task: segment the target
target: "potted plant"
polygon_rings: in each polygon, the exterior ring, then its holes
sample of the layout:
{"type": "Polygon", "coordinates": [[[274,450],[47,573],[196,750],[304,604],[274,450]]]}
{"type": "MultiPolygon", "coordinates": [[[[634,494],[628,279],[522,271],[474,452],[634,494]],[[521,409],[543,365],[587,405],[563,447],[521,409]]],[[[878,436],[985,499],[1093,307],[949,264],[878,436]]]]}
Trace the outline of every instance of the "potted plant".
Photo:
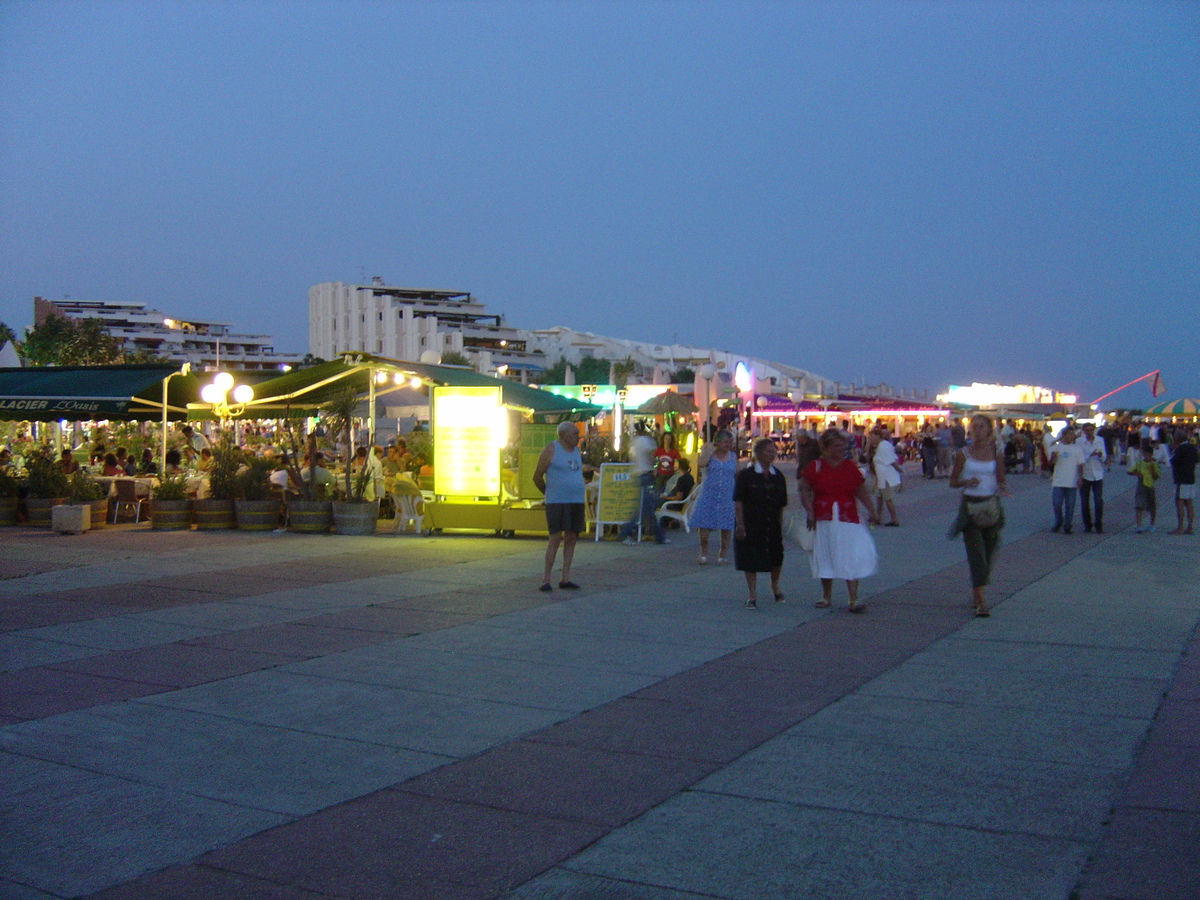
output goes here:
{"type": "Polygon", "coordinates": [[[198,530],[226,530],[236,527],[234,503],[238,495],[239,483],[238,472],[243,464],[242,453],[235,447],[230,431],[224,430],[216,444],[212,447],[213,461],[208,474],[209,494],[207,498],[194,500],[192,505],[198,530]]]}
{"type": "Polygon", "coordinates": [[[286,419],[285,429],[291,449],[286,461],[290,482],[300,487],[301,496],[287,499],[288,529],[301,533],[323,533],[329,530],[332,524],[332,505],[326,494],[326,486],[318,481],[316,462],[317,447],[315,435],[310,434],[307,439],[308,467],[309,478],[303,478],[303,461],[298,422],[294,427],[291,419],[286,419]]]}
{"type": "Polygon", "coordinates": [[[0,469],[0,526],[7,525],[15,525],[17,520],[18,493],[19,485],[17,479],[6,469],[0,469]]]}
{"type": "Polygon", "coordinates": [[[371,482],[370,470],[365,464],[356,477],[352,474],[350,457],[353,417],[358,404],[357,392],[353,388],[347,387],[324,407],[331,418],[331,432],[344,435],[344,445],[347,449],[347,458],[345,462],[345,491],[342,499],[334,501],[332,505],[334,527],[338,534],[355,535],[375,534],[379,513],[379,500],[366,500],[366,491],[371,482]]]}
{"type": "Polygon", "coordinates": [[[191,525],[191,502],[188,497],[186,478],[181,475],[163,477],[152,493],[151,515],[152,529],[157,530],[188,530],[191,525]]]}
{"type": "Polygon", "coordinates": [[[68,480],[57,461],[44,452],[34,451],[28,456],[26,465],[28,492],[26,507],[29,526],[47,528],[51,527],[51,508],[65,502],[69,492],[68,480]]]}
{"type": "Polygon", "coordinates": [[[279,497],[272,489],[268,479],[273,469],[271,461],[256,456],[250,460],[247,469],[238,476],[237,498],[234,503],[236,520],[238,529],[259,531],[276,529],[281,506],[279,497]]]}
{"type": "Polygon", "coordinates": [[[104,528],[107,519],[109,506],[108,494],[104,486],[88,477],[80,468],[70,477],[68,489],[68,499],[70,504],[90,506],[90,529],[95,530],[104,528]]]}

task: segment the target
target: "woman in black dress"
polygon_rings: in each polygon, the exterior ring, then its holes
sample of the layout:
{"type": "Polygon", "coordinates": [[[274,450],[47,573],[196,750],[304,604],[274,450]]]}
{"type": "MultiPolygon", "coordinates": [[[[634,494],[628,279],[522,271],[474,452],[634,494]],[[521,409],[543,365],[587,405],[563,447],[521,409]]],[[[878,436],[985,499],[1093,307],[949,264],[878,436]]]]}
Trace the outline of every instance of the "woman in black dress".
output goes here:
{"type": "Polygon", "coordinates": [[[784,556],[782,529],[782,512],[787,503],[786,479],[772,464],[778,452],[771,438],[760,438],[753,446],[755,462],[737,474],[734,491],[735,531],[734,552],[736,569],[744,572],[748,588],[747,609],[757,609],[757,572],[770,572],[772,594],[776,602],[785,601],[778,585],[784,556]]]}

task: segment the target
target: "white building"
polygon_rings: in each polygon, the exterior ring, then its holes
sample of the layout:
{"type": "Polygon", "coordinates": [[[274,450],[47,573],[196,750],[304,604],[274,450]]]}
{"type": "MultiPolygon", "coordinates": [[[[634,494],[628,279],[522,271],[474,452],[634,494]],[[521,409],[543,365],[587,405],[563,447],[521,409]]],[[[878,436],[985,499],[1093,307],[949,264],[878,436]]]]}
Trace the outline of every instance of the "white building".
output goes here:
{"type": "Polygon", "coordinates": [[[486,313],[485,307],[466,292],[393,287],[376,277],[369,286],[331,282],[314,285],[309,291],[309,352],[328,360],[344,352],[361,351],[401,360],[418,361],[429,351],[442,356],[452,352],[464,354],[478,371],[489,374],[523,370],[536,371],[555,364],[560,358],[576,366],[586,357],[617,361],[632,359],[636,367],[632,382],[666,383],[670,374],[682,367],[696,368],[709,362],[730,376],[739,360],[751,368],[765,389],[778,394],[796,390],[810,395],[835,391],[835,382],[803,369],[727,351],[678,345],[666,345],[601,336],[564,327],[530,330],[509,327],[500,316],[486,313]]]}
{"type": "Polygon", "coordinates": [[[360,351],[405,361],[420,361],[428,351],[443,357],[450,353],[463,354],[479,372],[494,372],[504,366],[541,368],[539,363],[526,355],[523,333],[506,325],[501,316],[490,314],[466,292],[396,287],[383,284],[382,278],[374,277],[370,285],[355,285],[338,282],[319,283],[309,289],[309,351],[314,355],[329,360],[345,352],[360,351]]]}
{"type": "Polygon", "coordinates": [[[170,317],[143,304],[63,299],[54,301],[34,297],[34,324],[39,325],[51,314],[74,320],[97,319],[108,334],[119,341],[125,351],[146,351],[173,363],[189,362],[196,371],[219,367],[247,370],[278,369],[302,363],[303,354],[275,353],[270,336],[241,334],[230,331],[229,324],[191,319],[187,320],[170,317]]]}

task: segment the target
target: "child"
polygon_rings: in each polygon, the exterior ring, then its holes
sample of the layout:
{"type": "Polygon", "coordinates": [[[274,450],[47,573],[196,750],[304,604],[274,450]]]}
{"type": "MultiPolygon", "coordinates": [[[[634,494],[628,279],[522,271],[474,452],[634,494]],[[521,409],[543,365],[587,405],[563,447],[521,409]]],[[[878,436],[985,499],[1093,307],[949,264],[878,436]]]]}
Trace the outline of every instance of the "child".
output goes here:
{"type": "Polygon", "coordinates": [[[1155,448],[1152,442],[1144,441],[1140,447],[1141,458],[1129,468],[1128,473],[1139,478],[1135,495],[1136,524],[1135,533],[1154,532],[1156,516],[1156,499],[1154,485],[1161,473],[1160,467],[1154,459],[1155,448]],[[1149,511],[1149,525],[1146,529],[1142,527],[1143,511],[1149,511]]]}

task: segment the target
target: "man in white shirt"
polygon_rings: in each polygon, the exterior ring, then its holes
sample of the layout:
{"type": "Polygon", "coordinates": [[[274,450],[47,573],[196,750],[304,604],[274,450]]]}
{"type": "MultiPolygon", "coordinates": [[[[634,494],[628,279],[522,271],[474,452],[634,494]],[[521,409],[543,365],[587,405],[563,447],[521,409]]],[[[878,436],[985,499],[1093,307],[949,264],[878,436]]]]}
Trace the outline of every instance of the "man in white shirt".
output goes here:
{"type": "Polygon", "coordinates": [[[1080,490],[1081,511],[1085,532],[1092,532],[1094,523],[1095,533],[1103,533],[1103,481],[1107,456],[1104,441],[1096,436],[1096,429],[1094,423],[1083,424],[1083,437],[1076,442],[1084,459],[1081,473],[1080,490]],[[1091,502],[1094,497],[1094,520],[1091,502]]]}
{"type": "Polygon", "coordinates": [[[876,518],[881,520],[884,506],[888,509],[890,520],[885,525],[896,528],[899,524],[893,498],[894,489],[901,485],[901,466],[891,436],[890,430],[885,425],[881,430],[881,435],[872,458],[876,478],[877,508],[876,518]]]}
{"type": "Polygon", "coordinates": [[[1071,534],[1076,496],[1078,492],[1084,460],[1080,447],[1076,442],[1076,433],[1073,427],[1068,425],[1060,434],[1059,439],[1052,447],[1050,461],[1052,469],[1052,499],[1055,521],[1052,531],[1071,534]]]}

